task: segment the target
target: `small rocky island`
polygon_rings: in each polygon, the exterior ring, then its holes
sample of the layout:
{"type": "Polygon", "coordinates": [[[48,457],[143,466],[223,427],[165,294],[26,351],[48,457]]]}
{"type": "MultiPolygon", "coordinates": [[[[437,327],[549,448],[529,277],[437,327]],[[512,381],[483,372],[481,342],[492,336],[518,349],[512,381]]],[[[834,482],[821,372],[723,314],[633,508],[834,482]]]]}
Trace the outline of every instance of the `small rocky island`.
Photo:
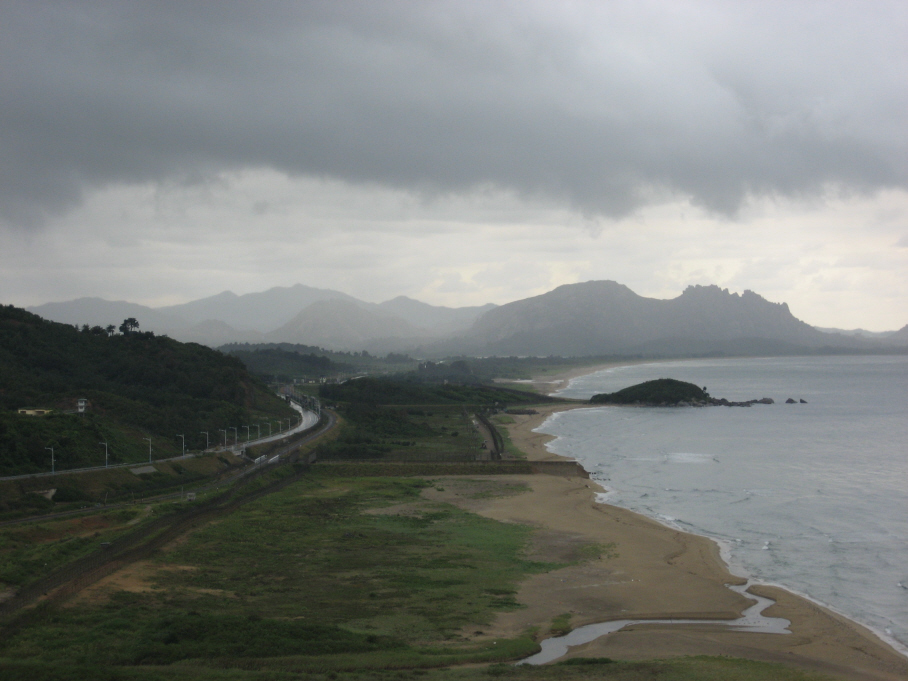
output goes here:
{"type": "Polygon", "coordinates": [[[710,406],[737,406],[748,407],[754,404],[773,404],[775,400],[766,397],[742,402],[733,402],[726,399],[712,398],[706,390],[690,383],[668,378],[661,378],[634,385],[613,393],[593,395],[590,399],[591,404],[631,405],[640,406],[671,406],[676,407],[691,406],[695,407],[710,406]]]}

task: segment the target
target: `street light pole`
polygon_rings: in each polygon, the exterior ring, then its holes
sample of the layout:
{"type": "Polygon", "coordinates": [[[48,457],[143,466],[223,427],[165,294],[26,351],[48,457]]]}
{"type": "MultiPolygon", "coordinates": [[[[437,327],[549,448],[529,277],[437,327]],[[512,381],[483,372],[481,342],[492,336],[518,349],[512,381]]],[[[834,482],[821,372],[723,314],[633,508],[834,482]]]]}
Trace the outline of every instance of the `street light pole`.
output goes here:
{"type": "Polygon", "coordinates": [[[260,424],[256,424],[257,430],[257,439],[261,439],[261,431],[260,424]]]}
{"type": "Polygon", "coordinates": [[[248,442],[250,438],[250,426],[246,425],[248,426],[243,426],[247,431],[247,438],[246,442],[248,442]]]}
{"type": "Polygon", "coordinates": [[[108,443],[106,442],[102,442],[98,445],[103,445],[105,448],[105,467],[108,467],[108,443]]]}
{"type": "Polygon", "coordinates": [[[182,442],[182,456],[185,457],[185,439],[184,435],[178,434],[176,436],[181,438],[182,442]]]}
{"type": "Polygon", "coordinates": [[[227,443],[227,430],[225,429],[218,429],[218,432],[223,432],[224,434],[224,446],[226,449],[227,443]]]}
{"type": "Polygon", "coordinates": [[[269,430],[268,436],[270,437],[272,434],[272,423],[269,421],[267,422],[269,430]]]}
{"type": "Polygon", "coordinates": [[[201,433],[206,435],[206,452],[209,447],[209,433],[206,431],[200,431],[201,433]]]}
{"type": "Polygon", "coordinates": [[[236,446],[238,442],[238,438],[237,429],[236,427],[229,427],[229,430],[233,430],[234,431],[235,439],[235,445],[233,446],[236,446]]]}
{"type": "Polygon", "coordinates": [[[152,463],[152,444],[150,436],[149,438],[144,438],[142,439],[148,441],[149,445],[149,463],[152,463]]]}
{"type": "Polygon", "coordinates": [[[55,465],[54,452],[54,448],[52,447],[45,447],[46,450],[50,450],[51,451],[52,461],[52,475],[55,475],[55,465]]]}

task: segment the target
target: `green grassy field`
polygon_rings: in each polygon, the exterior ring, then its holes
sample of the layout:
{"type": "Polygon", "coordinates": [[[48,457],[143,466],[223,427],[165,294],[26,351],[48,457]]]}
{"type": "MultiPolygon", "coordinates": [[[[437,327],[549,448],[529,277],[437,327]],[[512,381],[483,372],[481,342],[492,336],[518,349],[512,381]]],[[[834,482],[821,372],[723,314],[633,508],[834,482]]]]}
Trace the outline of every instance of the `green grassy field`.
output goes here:
{"type": "Polygon", "coordinates": [[[106,602],[61,609],[47,619],[0,644],[2,657],[56,663],[167,664],[186,659],[231,660],[278,658],[264,666],[299,669],[347,666],[337,655],[356,655],[356,666],[433,666],[461,660],[499,659],[533,651],[532,640],[474,642],[462,627],[487,624],[496,610],[518,607],[513,595],[522,576],[556,566],[524,560],[521,553],[530,528],[493,522],[448,506],[419,501],[419,490],[428,483],[417,478],[306,479],[260,500],[188,536],[187,540],[158,558],[149,592],[116,592],[106,602]],[[389,506],[413,504],[405,513],[384,512],[389,506]]]}
{"type": "MultiPolygon", "coordinates": [[[[510,437],[510,433],[508,429],[504,427],[498,427],[497,429],[501,436],[504,444],[504,454],[506,458],[525,459],[527,455],[514,445],[510,437]]],[[[497,426],[503,426],[514,422],[514,418],[506,414],[496,414],[491,418],[491,422],[497,426]]]]}
{"type": "Polygon", "coordinates": [[[339,411],[345,422],[341,431],[333,442],[318,447],[319,460],[352,460],[375,459],[429,461],[461,459],[472,459],[482,454],[482,438],[473,426],[470,415],[457,405],[405,407],[379,407],[355,404],[345,406],[339,411]]]}
{"type": "MultiPolygon", "coordinates": [[[[495,522],[450,506],[421,499],[420,490],[435,483],[429,478],[330,477],[322,470],[192,532],[147,563],[135,567],[130,587],[94,591],[69,606],[49,611],[40,620],[0,642],[0,670],[4,679],[245,679],[427,678],[466,679],[503,677],[515,679],[679,679],[803,680],[811,677],[752,662],[704,659],[646,663],[593,663],[540,668],[516,667],[502,663],[532,654],[538,649],[531,632],[515,639],[492,639],[482,632],[497,612],[521,607],[514,596],[521,580],[533,573],[561,568],[561,564],[527,560],[524,553],[532,528],[495,522]]],[[[491,480],[480,490],[487,495],[520,493],[518,488],[491,480]]],[[[43,538],[55,541],[46,528],[28,527],[20,538],[25,544],[43,538]]],[[[136,516],[134,511],[120,511],[106,520],[111,531],[136,516]]],[[[7,558],[25,565],[26,559],[7,554],[7,558]]]]}
{"type": "MultiPolygon", "coordinates": [[[[155,461],[153,472],[132,473],[129,467],[101,469],[86,472],[0,481],[0,521],[92,507],[96,504],[123,502],[138,502],[148,497],[198,486],[230,472],[243,465],[241,459],[228,452],[181,458],[171,461],[155,461]],[[51,501],[38,493],[52,489],[57,490],[51,501]]],[[[148,461],[136,463],[136,470],[144,471],[148,461]]]]}
{"type": "MultiPolygon", "coordinates": [[[[567,564],[528,559],[534,528],[495,521],[422,496],[422,489],[458,485],[469,487],[468,500],[524,493],[524,483],[444,477],[531,472],[526,461],[468,462],[482,448],[470,414],[459,405],[383,406],[353,403],[341,409],[344,425],[316,444],[323,462],[309,468],[299,465],[262,469],[231,491],[247,495],[279,481],[288,485],[227,512],[213,514],[149,559],[124,566],[113,581],[97,584],[59,606],[39,606],[26,626],[8,628],[0,639],[0,676],[4,681],[229,680],[417,679],[467,681],[476,679],[666,681],[813,681],[821,678],[778,666],[742,660],[699,658],[638,662],[583,660],[541,667],[513,666],[513,662],[537,652],[540,630],[568,631],[573,626],[568,612],[510,639],[495,639],[485,632],[498,613],[522,607],[516,596],[521,582],[533,574],[564,568],[567,564]]],[[[106,509],[84,516],[0,529],[0,591],[21,586],[165,513],[177,516],[180,505],[171,502],[106,509]]],[[[168,484],[216,473],[228,464],[213,456],[167,464],[155,475],[168,484]]],[[[126,470],[87,474],[74,494],[94,495],[146,482],[126,470]]],[[[571,564],[611,554],[616,546],[578,546],[571,564]]],[[[501,427],[506,454],[522,458],[501,427]]],[[[513,418],[500,413],[492,419],[502,426],[513,418]]]]}

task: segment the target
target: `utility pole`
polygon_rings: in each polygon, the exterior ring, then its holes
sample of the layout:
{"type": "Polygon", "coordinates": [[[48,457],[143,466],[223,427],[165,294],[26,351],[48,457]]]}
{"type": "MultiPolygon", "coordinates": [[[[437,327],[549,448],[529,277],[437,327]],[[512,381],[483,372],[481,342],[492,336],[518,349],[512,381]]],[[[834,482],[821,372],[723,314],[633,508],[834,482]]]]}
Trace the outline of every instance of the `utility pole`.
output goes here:
{"type": "Polygon", "coordinates": [[[206,452],[209,447],[209,433],[206,431],[199,431],[203,434],[205,434],[206,438],[206,452]]]}
{"type": "Polygon", "coordinates": [[[45,447],[46,450],[50,450],[51,451],[52,463],[52,475],[55,475],[55,465],[54,452],[54,448],[52,447],[45,447]]]}
{"type": "Polygon", "coordinates": [[[184,435],[178,434],[177,433],[176,437],[180,437],[182,441],[182,455],[184,458],[186,454],[185,449],[185,439],[184,435]]]}
{"type": "Polygon", "coordinates": [[[152,463],[152,444],[150,436],[149,438],[144,438],[142,439],[148,441],[149,445],[149,463],[152,463]]]}
{"type": "Polygon", "coordinates": [[[98,445],[103,445],[105,448],[105,467],[108,467],[108,443],[106,442],[102,442],[98,445]]]}

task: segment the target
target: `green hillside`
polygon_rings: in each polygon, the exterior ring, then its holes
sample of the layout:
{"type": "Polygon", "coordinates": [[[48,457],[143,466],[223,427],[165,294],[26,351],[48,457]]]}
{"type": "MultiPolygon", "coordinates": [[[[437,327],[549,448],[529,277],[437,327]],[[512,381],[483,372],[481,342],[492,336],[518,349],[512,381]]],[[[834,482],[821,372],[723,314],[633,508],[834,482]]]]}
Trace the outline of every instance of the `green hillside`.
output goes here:
{"type": "Polygon", "coordinates": [[[335,376],[341,373],[351,373],[356,368],[350,364],[333,361],[328,356],[312,353],[300,353],[277,348],[263,348],[254,350],[232,349],[227,353],[237,358],[252,372],[259,376],[272,378],[287,383],[293,378],[318,378],[322,376],[335,376]]]}
{"type": "Polygon", "coordinates": [[[339,384],[328,384],[320,386],[319,395],[325,399],[339,402],[396,405],[496,405],[507,405],[552,402],[561,400],[539,394],[482,384],[436,384],[409,380],[405,377],[366,377],[339,384]]]}
{"type": "Polygon", "coordinates": [[[224,438],[219,429],[239,427],[295,413],[248,372],[239,360],[197,344],[186,344],[126,326],[123,333],[111,333],[99,327],[78,329],[68,325],[51,322],[12,306],[0,306],[0,475],[48,471],[51,453],[46,447],[53,447],[57,470],[104,464],[104,447],[98,443],[107,442],[111,463],[148,460],[148,437],[152,439],[154,458],[179,455],[183,446],[176,434],[184,434],[187,449],[203,449],[207,430],[213,445],[224,438]],[[54,409],[48,416],[21,416],[16,411],[23,408],[54,409]],[[86,414],[65,413],[75,410],[78,398],[90,400],[86,414]]]}
{"type": "Polygon", "coordinates": [[[614,393],[593,395],[590,399],[590,403],[606,404],[676,405],[681,402],[693,403],[698,402],[706,403],[710,401],[710,395],[694,384],[673,379],[660,378],[628,387],[614,393]]]}

